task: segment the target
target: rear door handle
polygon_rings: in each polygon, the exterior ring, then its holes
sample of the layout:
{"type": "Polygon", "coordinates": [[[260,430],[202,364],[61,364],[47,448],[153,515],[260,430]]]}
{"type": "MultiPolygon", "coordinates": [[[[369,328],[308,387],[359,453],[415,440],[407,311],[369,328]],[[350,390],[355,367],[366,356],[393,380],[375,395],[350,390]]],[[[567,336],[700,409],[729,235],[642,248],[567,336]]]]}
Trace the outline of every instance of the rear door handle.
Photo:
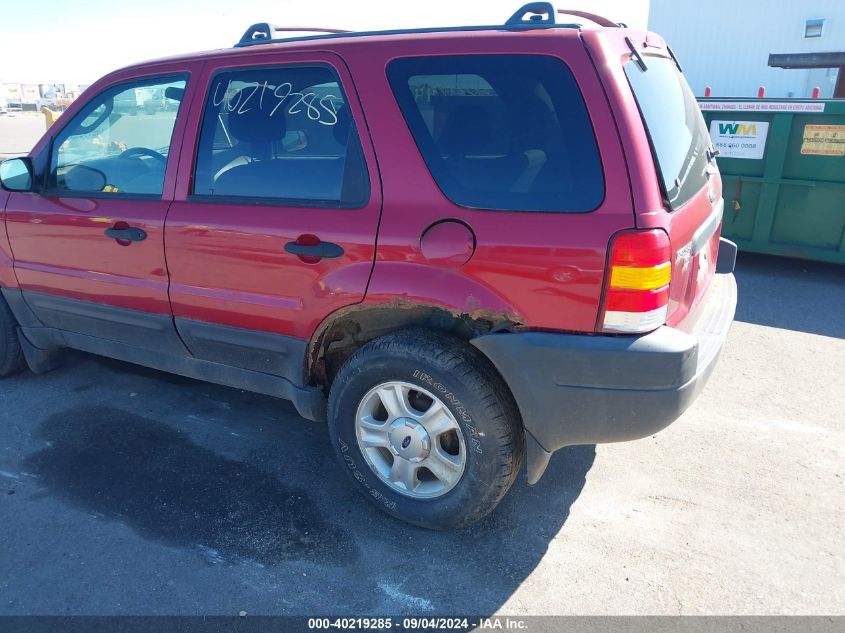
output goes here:
{"type": "Polygon", "coordinates": [[[146,232],[139,228],[135,227],[129,227],[127,228],[110,228],[105,230],[104,232],[107,237],[117,240],[122,241],[136,242],[145,240],[147,236],[146,232]]]}
{"type": "Polygon", "coordinates": [[[285,251],[292,254],[303,257],[328,258],[336,258],[342,256],[344,252],[343,248],[337,244],[329,242],[321,242],[312,245],[306,244],[301,244],[295,241],[285,243],[285,251]]]}

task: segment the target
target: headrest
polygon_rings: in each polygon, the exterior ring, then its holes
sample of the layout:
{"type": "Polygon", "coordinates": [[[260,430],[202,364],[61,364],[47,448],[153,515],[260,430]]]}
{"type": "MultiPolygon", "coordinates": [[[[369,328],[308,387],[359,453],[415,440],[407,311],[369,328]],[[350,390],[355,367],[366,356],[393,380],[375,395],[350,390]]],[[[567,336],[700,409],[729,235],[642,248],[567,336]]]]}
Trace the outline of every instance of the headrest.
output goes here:
{"type": "Polygon", "coordinates": [[[486,108],[475,104],[463,104],[454,108],[445,122],[438,140],[438,145],[442,154],[462,156],[483,152],[489,146],[493,133],[493,127],[490,114],[486,108]]]}
{"type": "Polygon", "coordinates": [[[548,105],[542,98],[535,96],[528,96],[519,103],[517,119],[525,121],[526,125],[536,128],[547,126],[551,120],[553,123],[553,115],[548,105]]]}
{"type": "Polygon", "coordinates": [[[173,86],[168,86],[164,92],[165,97],[169,99],[181,102],[184,96],[185,90],[184,88],[180,88],[173,86]]]}
{"type": "Polygon", "coordinates": [[[555,129],[556,123],[554,115],[545,101],[537,96],[530,96],[518,102],[516,107],[511,110],[509,125],[511,143],[516,146],[512,149],[533,149],[547,146],[549,141],[549,135],[555,129]]]}
{"type": "Polygon", "coordinates": [[[257,143],[272,143],[282,139],[286,131],[286,122],[283,108],[277,108],[274,114],[273,109],[253,107],[240,112],[238,108],[228,113],[228,133],[240,142],[257,143]]]}

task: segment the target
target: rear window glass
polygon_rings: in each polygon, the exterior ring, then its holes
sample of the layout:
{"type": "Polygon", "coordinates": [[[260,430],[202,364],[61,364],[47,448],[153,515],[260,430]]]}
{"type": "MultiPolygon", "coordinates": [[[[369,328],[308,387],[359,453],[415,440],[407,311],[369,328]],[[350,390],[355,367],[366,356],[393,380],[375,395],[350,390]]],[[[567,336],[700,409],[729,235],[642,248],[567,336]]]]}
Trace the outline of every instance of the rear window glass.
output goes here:
{"type": "Polygon", "coordinates": [[[470,55],[396,59],[388,65],[388,77],[407,124],[437,185],[452,202],[470,208],[519,211],[584,212],[598,208],[604,196],[604,180],[597,145],[584,101],[570,69],[560,60],[549,56],[512,55],[470,55]]]}
{"type": "Polygon", "coordinates": [[[672,209],[678,208],[704,187],[708,178],[706,171],[708,160],[709,134],[695,98],[682,74],[678,70],[673,60],[660,57],[646,57],[647,70],[643,70],[633,60],[625,64],[625,71],[640,110],[652,147],[665,198],[672,209]]]}

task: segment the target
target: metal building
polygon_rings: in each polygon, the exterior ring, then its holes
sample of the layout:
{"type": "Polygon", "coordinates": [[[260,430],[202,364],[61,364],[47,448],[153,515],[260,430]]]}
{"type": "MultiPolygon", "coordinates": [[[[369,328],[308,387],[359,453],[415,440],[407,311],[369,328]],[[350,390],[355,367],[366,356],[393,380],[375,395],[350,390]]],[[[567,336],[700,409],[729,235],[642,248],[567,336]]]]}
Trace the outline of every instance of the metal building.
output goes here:
{"type": "Polygon", "coordinates": [[[766,87],[766,98],[810,97],[815,86],[821,89],[820,97],[845,97],[845,71],[841,65],[845,56],[845,0],[709,0],[702,2],[687,0],[651,0],[648,27],[663,36],[677,54],[695,94],[702,97],[706,87],[710,86],[714,97],[755,97],[760,86],[766,87]]]}

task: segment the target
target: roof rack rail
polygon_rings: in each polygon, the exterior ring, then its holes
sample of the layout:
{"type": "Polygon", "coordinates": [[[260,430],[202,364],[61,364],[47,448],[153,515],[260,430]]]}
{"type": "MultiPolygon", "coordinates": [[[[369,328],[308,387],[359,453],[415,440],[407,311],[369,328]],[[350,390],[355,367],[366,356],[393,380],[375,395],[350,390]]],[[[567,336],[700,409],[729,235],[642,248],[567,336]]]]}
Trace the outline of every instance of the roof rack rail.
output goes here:
{"type": "Polygon", "coordinates": [[[379,35],[448,32],[461,31],[520,30],[560,28],[578,29],[582,25],[575,23],[559,23],[556,19],[557,14],[570,15],[587,19],[601,26],[614,27],[620,26],[606,18],[590,13],[574,10],[556,10],[551,2],[530,2],[519,8],[504,24],[471,26],[437,27],[368,31],[354,31],[317,27],[280,27],[268,22],[254,24],[248,28],[235,47],[237,48],[286,41],[300,41],[316,39],[328,39],[340,37],[361,37],[379,35]],[[298,36],[285,38],[273,37],[279,32],[311,32],[317,35],[298,36]]]}
{"type": "Polygon", "coordinates": [[[587,19],[603,27],[616,28],[626,26],[622,23],[617,23],[605,17],[592,13],[579,10],[557,9],[558,14],[570,15],[587,19]]]}
{"type": "Polygon", "coordinates": [[[261,43],[274,40],[274,34],[278,32],[307,32],[333,34],[339,34],[350,33],[350,31],[344,30],[319,27],[281,27],[267,22],[252,24],[246,31],[239,41],[238,45],[261,43]]]}

